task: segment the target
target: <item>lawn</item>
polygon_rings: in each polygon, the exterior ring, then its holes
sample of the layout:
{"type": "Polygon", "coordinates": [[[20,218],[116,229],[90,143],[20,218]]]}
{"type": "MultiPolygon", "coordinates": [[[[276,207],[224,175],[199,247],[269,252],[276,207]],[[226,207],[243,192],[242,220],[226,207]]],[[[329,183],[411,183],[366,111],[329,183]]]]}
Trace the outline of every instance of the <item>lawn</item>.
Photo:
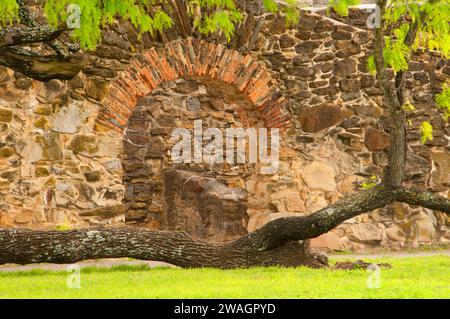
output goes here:
{"type": "Polygon", "coordinates": [[[364,270],[341,270],[297,268],[286,269],[273,267],[233,270],[199,269],[149,268],[142,266],[118,266],[111,268],[82,268],[81,273],[81,287],[77,289],[69,289],[66,283],[69,273],[38,270],[23,272],[0,272],[0,298],[450,298],[450,256],[434,256],[430,257],[369,259],[364,261],[387,262],[393,266],[389,269],[382,268],[380,272],[380,288],[367,288],[367,278],[372,274],[364,270]]]}

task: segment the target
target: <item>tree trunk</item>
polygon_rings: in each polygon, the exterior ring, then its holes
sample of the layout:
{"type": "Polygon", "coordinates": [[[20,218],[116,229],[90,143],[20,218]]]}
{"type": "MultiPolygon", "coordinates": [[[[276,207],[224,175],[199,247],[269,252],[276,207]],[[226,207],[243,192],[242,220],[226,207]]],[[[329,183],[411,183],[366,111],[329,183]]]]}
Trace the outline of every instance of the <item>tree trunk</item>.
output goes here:
{"type": "Polygon", "coordinates": [[[55,263],[72,263],[86,259],[131,257],[136,259],[161,261],[182,267],[201,267],[232,268],[258,266],[299,266],[322,267],[327,265],[326,257],[310,253],[307,242],[292,242],[269,251],[260,251],[255,248],[247,241],[232,242],[227,244],[214,244],[191,237],[186,232],[158,231],[151,231],[140,228],[127,227],[123,228],[103,228],[62,231],[36,231],[21,229],[0,229],[0,264],[7,263],[13,263],[22,264],[48,262],[55,263]]]}

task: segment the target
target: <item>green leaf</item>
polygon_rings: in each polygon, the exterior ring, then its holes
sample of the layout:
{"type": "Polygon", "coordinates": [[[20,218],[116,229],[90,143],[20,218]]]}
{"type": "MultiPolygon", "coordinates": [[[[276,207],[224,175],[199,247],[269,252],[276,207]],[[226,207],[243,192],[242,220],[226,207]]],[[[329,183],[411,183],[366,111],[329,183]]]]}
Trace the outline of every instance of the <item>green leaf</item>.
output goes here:
{"type": "Polygon", "coordinates": [[[447,122],[450,118],[450,86],[447,82],[443,87],[443,91],[439,94],[435,96],[437,97],[435,98],[438,108],[442,109],[444,113],[444,118],[447,122]]]}
{"type": "Polygon", "coordinates": [[[349,6],[356,5],[360,4],[360,0],[330,0],[328,4],[330,6],[340,15],[343,16],[348,16],[348,10],[349,6]]]}
{"type": "Polygon", "coordinates": [[[370,55],[367,62],[367,68],[372,75],[375,75],[376,73],[376,68],[375,59],[373,55],[370,55]]]}
{"type": "Polygon", "coordinates": [[[421,140],[422,144],[424,144],[429,140],[433,140],[433,127],[428,121],[424,121],[421,125],[420,127],[421,135],[421,140]]]}
{"type": "Polygon", "coordinates": [[[0,3],[0,26],[12,25],[12,24],[14,20],[18,15],[19,6],[18,5],[16,1],[17,0],[1,0],[0,3]]]}
{"type": "Polygon", "coordinates": [[[265,9],[267,12],[271,12],[273,13],[278,11],[278,5],[276,1],[274,0],[263,0],[263,4],[265,9]]]}

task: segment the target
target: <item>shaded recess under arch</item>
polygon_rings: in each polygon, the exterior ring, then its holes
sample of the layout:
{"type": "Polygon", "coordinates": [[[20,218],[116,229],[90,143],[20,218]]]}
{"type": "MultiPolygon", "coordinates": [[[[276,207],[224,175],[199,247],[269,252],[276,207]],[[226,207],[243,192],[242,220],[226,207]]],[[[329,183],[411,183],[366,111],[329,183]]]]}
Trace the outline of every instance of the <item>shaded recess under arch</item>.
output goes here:
{"type": "MultiPolygon", "coordinates": [[[[150,94],[139,98],[123,135],[123,148],[122,161],[125,192],[126,219],[128,223],[137,223],[153,229],[183,230],[198,237],[214,241],[225,241],[246,235],[249,217],[247,202],[254,197],[247,190],[249,181],[265,180],[271,177],[258,174],[260,163],[231,163],[227,161],[213,163],[193,161],[191,151],[191,161],[180,163],[172,161],[171,153],[179,140],[173,139],[172,134],[176,128],[189,132],[191,148],[193,139],[193,128],[197,120],[201,124],[203,148],[213,140],[206,133],[209,128],[221,132],[224,139],[227,128],[253,128],[264,127],[264,121],[252,103],[238,90],[226,82],[196,77],[190,77],[166,82],[150,94]]],[[[233,143],[234,155],[237,160],[237,144],[233,143]]]]}

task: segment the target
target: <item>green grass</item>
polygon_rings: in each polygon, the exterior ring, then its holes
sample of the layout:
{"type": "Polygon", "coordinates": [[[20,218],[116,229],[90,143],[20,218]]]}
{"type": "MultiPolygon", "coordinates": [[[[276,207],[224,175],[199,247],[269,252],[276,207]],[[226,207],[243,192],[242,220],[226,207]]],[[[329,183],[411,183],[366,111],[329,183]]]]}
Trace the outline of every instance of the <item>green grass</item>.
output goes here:
{"type": "Polygon", "coordinates": [[[109,269],[92,267],[81,269],[81,289],[69,289],[66,284],[68,273],[37,270],[22,272],[0,272],[0,298],[450,298],[450,256],[434,256],[433,257],[393,258],[373,259],[375,263],[388,262],[394,267],[390,269],[381,269],[380,289],[369,289],[366,283],[369,273],[365,270],[341,270],[297,268],[286,269],[273,267],[232,270],[202,269],[182,269],[160,268],[149,269],[144,266],[120,266],[109,269]]]}

